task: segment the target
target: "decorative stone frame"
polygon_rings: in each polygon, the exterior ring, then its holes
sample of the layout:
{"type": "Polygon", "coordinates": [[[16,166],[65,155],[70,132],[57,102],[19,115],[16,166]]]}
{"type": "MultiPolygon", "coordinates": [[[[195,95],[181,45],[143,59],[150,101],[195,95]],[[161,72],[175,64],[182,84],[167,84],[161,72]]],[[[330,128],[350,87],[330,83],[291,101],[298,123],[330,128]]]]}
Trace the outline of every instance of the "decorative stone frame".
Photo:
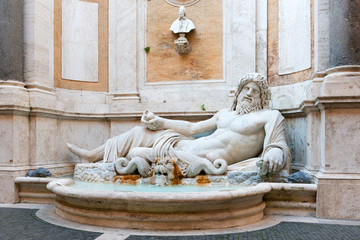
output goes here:
{"type": "Polygon", "coordinates": [[[99,26],[98,31],[98,37],[99,41],[98,50],[98,69],[99,73],[98,78],[98,82],[85,82],[62,78],[62,0],[55,0],[54,5],[54,86],[56,87],[77,90],[102,91],[108,92],[108,78],[109,73],[108,66],[108,51],[109,33],[108,29],[109,23],[108,13],[109,9],[109,0],[80,0],[86,2],[97,3],[99,8],[98,17],[98,22],[99,26]]]}

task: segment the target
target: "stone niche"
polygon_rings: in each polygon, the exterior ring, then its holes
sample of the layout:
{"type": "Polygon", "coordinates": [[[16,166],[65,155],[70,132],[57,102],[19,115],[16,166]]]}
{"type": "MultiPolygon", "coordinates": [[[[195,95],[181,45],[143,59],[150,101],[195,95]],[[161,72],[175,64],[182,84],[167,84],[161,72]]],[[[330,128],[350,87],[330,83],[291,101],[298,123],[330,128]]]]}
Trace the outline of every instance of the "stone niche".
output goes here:
{"type": "Polygon", "coordinates": [[[146,45],[150,47],[150,51],[147,55],[147,82],[181,81],[194,80],[202,80],[223,79],[223,19],[222,8],[223,4],[222,0],[202,0],[190,6],[186,7],[186,16],[194,22],[196,29],[187,34],[186,37],[190,43],[191,48],[191,52],[186,54],[179,54],[176,49],[174,42],[179,36],[170,31],[170,27],[174,20],[178,18],[178,7],[170,4],[163,0],[153,0],[147,2],[147,41],[146,45]]]}

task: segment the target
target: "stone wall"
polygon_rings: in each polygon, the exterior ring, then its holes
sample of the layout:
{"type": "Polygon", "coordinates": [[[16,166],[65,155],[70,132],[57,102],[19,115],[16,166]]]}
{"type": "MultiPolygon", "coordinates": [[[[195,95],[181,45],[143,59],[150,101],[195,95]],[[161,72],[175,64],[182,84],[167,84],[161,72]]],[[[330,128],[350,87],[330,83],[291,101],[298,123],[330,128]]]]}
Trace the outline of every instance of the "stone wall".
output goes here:
{"type": "MultiPolygon", "coordinates": [[[[0,55],[0,176],[1,186],[6,186],[6,194],[0,197],[0,202],[17,202],[14,178],[25,174],[28,168],[47,167],[56,175],[71,172],[79,159],[66,149],[65,143],[70,142],[88,149],[94,148],[110,137],[118,135],[137,125],[144,110],[148,109],[163,117],[196,121],[208,119],[220,109],[230,107],[237,82],[245,73],[257,71],[266,76],[270,82],[273,99],[270,106],[279,109],[286,118],[287,139],[291,148],[294,168],[310,172],[319,184],[318,201],[318,216],[343,218],[356,204],[351,197],[337,198],[336,193],[343,183],[354,183],[353,187],[343,188],[343,196],[357,196],[359,175],[358,150],[355,139],[359,134],[359,87],[358,21],[358,4],[353,1],[345,1],[340,9],[338,1],[326,0],[293,1],[300,9],[286,5],[286,1],[246,0],[229,1],[203,0],[187,7],[189,17],[198,28],[188,36],[194,50],[185,57],[175,52],[174,37],[168,28],[177,17],[178,9],[163,0],[144,1],[120,0],[63,1],[33,0],[17,1],[9,0],[0,2],[0,51],[7,53],[0,55]],[[101,9],[92,21],[77,21],[90,29],[79,31],[69,28],[66,37],[62,33],[62,25],[70,27],[72,18],[85,16],[60,11],[64,4],[79,4],[80,9],[101,9]],[[82,69],[79,80],[74,74],[74,69],[61,67],[71,63],[71,53],[81,54],[87,47],[92,50],[88,58],[94,71],[89,75],[82,69]],[[291,17],[298,12],[305,27],[302,31],[304,39],[294,47],[294,36],[283,33],[291,28],[296,28],[298,23],[291,17]],[[77,33],[84,35],[74,39],[82,46],[75,51],[66,50],[77,33]],[[337,201],[346,206],[333,215],[331,209],[337,201]],[[291,61],[297,53],[294,49],[305,53],[296,61],[291,61]],[[330,200],[325,197],[329,185],[333,187],[330,200]],[[93,36],[91,43],[87,45],[85,34],[93,36]],[[332,67],[345,64],[357,65],[337,68],[332,67]],[[143,51],[146,46],[150,46],[150,52],[143,51]]],[[[81,56],[78,61],[85,61],[87,57],[81,56]]]]}
{"type": "Polygon", "coordinates": [[[221,0],[213,0],[201,1],[194,5],[187,7],[186,16],[194,22],[196,28],[186,35],[192,50],[189,54],[179,54],[176,50],[174,42],[179,36],[170,31],[170,27],[173,21],[178,18],[178,7],[173,6],[162,0],[148,1],[147,12],[147,44],[150,48],[150,52],[147,55],[147,82],[177,81],[196,80],[210,80],[223,79],[223,5],[221,0]]]}
{"type": "Polygon", "coordinates": [[[23,81],[23,58],[24,54],[23,45],[23,1],[19,0],[15,0],[11,1],[6,0],[0,2],[0,80],[14,80],[23,81]]]}
{"type": "Polygon", "coordinates": [[[330,18],[329,26],[330,48],[330,67],[345,65],[352,65],[360,63],[360,25],[359,21],[360,17],[360,3],[357,1],[342,1],[330,0],[329,7],[329,20],[330,18]]]}

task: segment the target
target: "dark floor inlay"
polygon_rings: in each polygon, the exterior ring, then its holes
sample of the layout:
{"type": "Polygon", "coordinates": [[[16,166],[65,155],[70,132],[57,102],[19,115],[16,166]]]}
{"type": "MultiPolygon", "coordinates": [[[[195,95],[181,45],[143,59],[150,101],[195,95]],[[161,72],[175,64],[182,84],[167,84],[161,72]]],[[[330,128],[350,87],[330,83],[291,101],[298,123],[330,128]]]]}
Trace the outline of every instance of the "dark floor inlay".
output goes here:
{"type": "Polygon", "coordinates": [[[49,240],[91,240],[95,239],[103,233],[92,232],[77,230],[72,229],[54,225],[44,221],[37,217],[35,214],[39,209],[30,209],[8,208],[0,208],[0,239],[3,240],[49,240]]]}
{"type": "Polygon", "coordinates": [[[322,240],[326,239],[337,240],[360,240],[360,226],[330,224],[303,223],[295,222],[282,222],[269,228],[255,231],[229,234],[209,235],[185,236],[144,236],[132,235],[125,239],[128,240],[166,240],[221,240],[223,239],[230,240],[290,240],[288,239],[297,240],[322,240]]]}

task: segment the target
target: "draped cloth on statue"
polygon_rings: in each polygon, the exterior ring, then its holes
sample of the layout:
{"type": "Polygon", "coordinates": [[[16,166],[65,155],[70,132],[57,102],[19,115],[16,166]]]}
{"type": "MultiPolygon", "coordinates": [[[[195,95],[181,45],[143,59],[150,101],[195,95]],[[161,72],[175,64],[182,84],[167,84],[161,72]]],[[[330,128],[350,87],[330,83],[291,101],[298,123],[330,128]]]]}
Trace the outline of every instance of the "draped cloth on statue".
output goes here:
{"type": "Polygon", "coordinates": [[[116,159],[122,157],[126,157],[130,150],[135,148],[142,147],[149,148],[153,147],[154,143],[157,138],[163,131],[153,131],[149,130],[144,127],[135,127],[129,131],[122,134],[109,139],[106,141],[105,146],[103,162],[115,162],[116,159]]]}
{"type": "Polygon", "coordinates": [[[189,19],[185,18],[182,19],[176,19],[172,24],[170,28],[170,30],[174,32],[175,34],[180,33],[187,33],[196,28],[195,27],[194,23],[189,19]]]}
{"type": "Polygon", "coordinates": [[[133,149],[138,148],[147,148],[152,149],[146,157],[142,156],[147,160],[153,162],[157,158],[172,158],[176,159],[179,158],[179,155],[175,153],[174,147],[178,141],[185,139],[192,139],[187,137],[172,130],[153,131],[149,130],[144,127],[136,127],[128,132],[112,138],[106,141],[105,146],[103,162],[115,162],[116,159],[120,157],[126,157],[129,152],[133,149]]]}
{"type": "Polygon", "coordinates": [[[290,173],[291,159],[290,149],[287,147],[284,131],[285,131],[284,122],[284,117],[280,114],[274,114],[270,121],[265,125],[265,136],[262,153],[257,157],[242,161],[228,166],[228,171],[258,171],[266,180],[273,181],[286,181],[286,180],[290,173]],[[274,174],[268,174],[262,173],[260,168],[264,154],[272,148],[280,148],[283,152],[283,158],[285,161],[280,171],[274,174]]]}
{"type": "Polygon", "coordinates": [[[167,129],[169,130],[162,131],[154,143],[153,150],[153,157],[156,158],[163,158],[161,159],[170,158],[175,159],[182,158],[176,152],[174,148],[174,147],[178,141],[186,139],[191,139],[185,136],[174,131],[175,130],[167,129]]]}

